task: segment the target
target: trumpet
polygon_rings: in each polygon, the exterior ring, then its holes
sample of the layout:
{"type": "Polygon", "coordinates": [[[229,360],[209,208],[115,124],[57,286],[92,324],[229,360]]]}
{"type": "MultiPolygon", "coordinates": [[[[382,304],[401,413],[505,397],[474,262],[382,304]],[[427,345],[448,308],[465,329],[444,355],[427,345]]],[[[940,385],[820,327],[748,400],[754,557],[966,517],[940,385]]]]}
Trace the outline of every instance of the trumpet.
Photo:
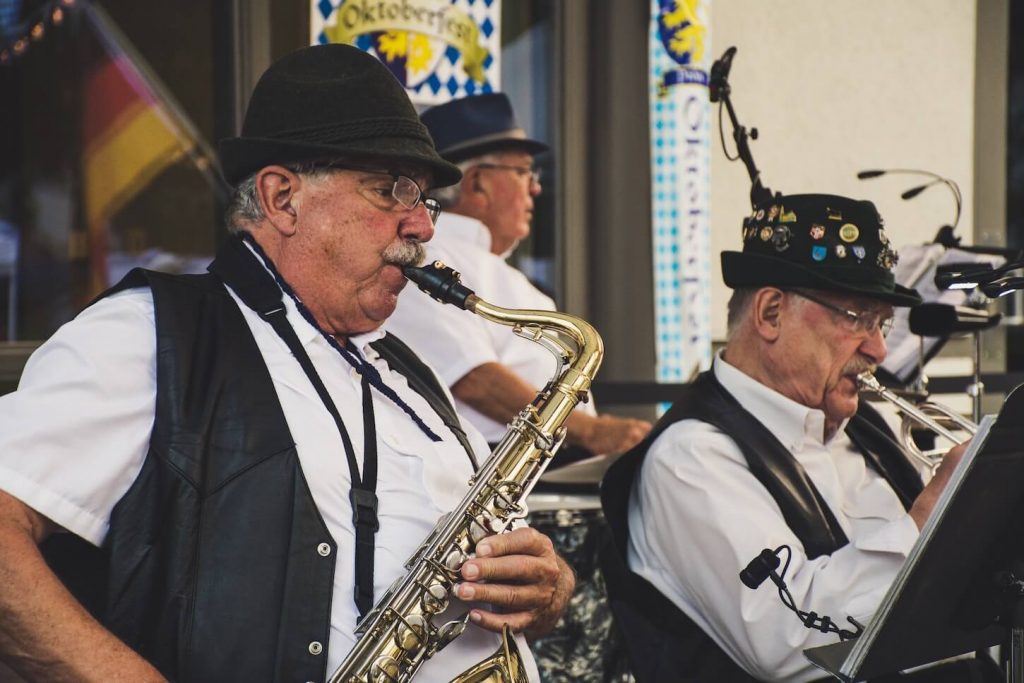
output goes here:
{"type": "Polygon", "coordinates": [[[947,407],[933,402],[911,403],[885,387],[870,372],[864,371],[857,376],[857,383],[861,390],[873,393],[895,405],[901,416],[900,442],[906,452],[915,460],[929,468],[932,475],[936,472],[947,449],[922,450],[913,439],[911,431],[915,423],[931,430],[938,435],[956,445],[963,443],[971,438],[977,430],[976,424],[947,407]]]}

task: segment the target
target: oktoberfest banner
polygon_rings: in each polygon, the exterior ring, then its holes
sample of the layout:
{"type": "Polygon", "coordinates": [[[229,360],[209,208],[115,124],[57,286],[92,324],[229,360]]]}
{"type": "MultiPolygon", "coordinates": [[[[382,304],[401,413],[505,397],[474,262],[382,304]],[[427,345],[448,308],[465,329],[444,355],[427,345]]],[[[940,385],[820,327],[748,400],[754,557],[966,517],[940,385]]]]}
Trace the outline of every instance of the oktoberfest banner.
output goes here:
{"type": "Polygon", "coordinates": [[[419,104],[438,104],[464,96],[500,91],[500,0],[311,0],[311,43],[349,43],[375,55],[385,64],[406,88],[412,100],[419,104]]]}
{"type": "Polygon", "coordinates": [[[652,212],[655,306],[656,379],[660,382],[687,382],[696,372],[708,368],[711,362],[710,305],[710,163],[711,111],[707,86],[711,61],[710,26],[710,0],[652,0],[649,40],[649,87],[652,188],[652,212]]]}

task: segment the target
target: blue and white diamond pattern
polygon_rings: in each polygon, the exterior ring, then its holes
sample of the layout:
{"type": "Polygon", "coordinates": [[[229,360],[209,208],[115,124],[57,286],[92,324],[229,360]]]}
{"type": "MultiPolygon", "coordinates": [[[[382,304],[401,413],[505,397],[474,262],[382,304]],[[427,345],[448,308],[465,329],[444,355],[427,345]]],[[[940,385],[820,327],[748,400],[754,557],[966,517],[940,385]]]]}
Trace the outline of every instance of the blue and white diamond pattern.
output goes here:
{"type": "MultiPolygon", "coordinates": [[[[651,0],[651,17],[649,39],[649,85],[652,180],[652,222],[654,255],[656,374],[658,382],[686,382],[696,370],[707,369],[711,364],[710,305],[710,164],[711,110],[706,86],[683,84],[670,86],[665,96],[659,96],[659,86],[666,71],[677,67],[660,41],[658,27],[659,0],[651,0]]],[[[712,54],[709,35],[704,46],[704,55],[712,54]]],[[[706,71],[710,66],[705,63],[691,65],[706,71]]],[[[701,3],[710,11],[710,0],[701,3]]]]}
{"type": "MultiPolygon", "coordinates": [[[[453,46],[441,47],[445,52],[430,75],[417,84],[406,88],[414,104],[435,105],[470,95],[500,91],[500,34],[501,0],[434,0],[440,6],[450,4],[470,17],[480,29],[480,44],[490,53],[484,62],[484,83],[477,82],[470,78],[463,67],[463,60],[460,51],[453,46]]],[[[311,0],[311,43],[328,43],[324,30],[327,20],[345,0],[311,0]]],[[[362,36],[356,40],[357,47],[373,53],[372,40],[367,36],[362,36]]],[[[403,0],[383,0],[399,3],[403,0]]]]}

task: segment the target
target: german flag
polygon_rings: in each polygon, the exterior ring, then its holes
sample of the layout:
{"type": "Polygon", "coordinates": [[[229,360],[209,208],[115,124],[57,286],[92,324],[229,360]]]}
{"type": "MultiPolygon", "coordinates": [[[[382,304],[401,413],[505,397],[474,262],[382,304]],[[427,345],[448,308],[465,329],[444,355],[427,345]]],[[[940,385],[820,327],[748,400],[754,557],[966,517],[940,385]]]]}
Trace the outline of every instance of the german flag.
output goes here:
{"type": "Polygon", "coordinates": [[[178,160],[187,151],[189,143],[177,130],[158,98],[126,54],[105,55],[98,65],[87,73],[84,86],[83,127],[83,196],[90,250],[90,288],[94,294],[108,286],[107,278],[108,222],[131,198],[155,178],[164,168],[178,160]]]}

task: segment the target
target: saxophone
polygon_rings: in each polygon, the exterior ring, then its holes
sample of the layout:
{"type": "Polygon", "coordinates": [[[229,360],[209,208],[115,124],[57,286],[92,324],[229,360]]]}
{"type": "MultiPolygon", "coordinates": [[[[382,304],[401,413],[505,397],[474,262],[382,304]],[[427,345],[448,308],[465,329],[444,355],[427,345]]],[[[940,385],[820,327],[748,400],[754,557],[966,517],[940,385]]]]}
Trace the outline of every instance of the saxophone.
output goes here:
{"type": "MultiPolygon", "coordinates": [[[[406,571],[358,625],[356,645],[327,683],[404,683],[412,679],[424,662],[460,635],[467,626],[468,612],[461,618],[437,626],[432,619],[446,609],[463,563],[472,557],[477,542],[487,536],[503,532],[527,514],[526,498],[564,440],[566,419],[579,402],[588,400],[590,386],[603,358],[603,342],[592,326],[581,319],[556,312],[500,308],[481,299],[459,282],[459,274],[439,261],[421,268],[405,267],[405,276],[434,298],[472,312],[488,320],[513,327],[515,334],[545,346],[559,360],[556,375],[516,417],[498,445],[470,480],[468,493],[454,510],[443,517],[406,563],[406,571]]],[[[454,679],[460,683],[527,683],[523,663],[507,625],[497,652],[454,679]]]]}

